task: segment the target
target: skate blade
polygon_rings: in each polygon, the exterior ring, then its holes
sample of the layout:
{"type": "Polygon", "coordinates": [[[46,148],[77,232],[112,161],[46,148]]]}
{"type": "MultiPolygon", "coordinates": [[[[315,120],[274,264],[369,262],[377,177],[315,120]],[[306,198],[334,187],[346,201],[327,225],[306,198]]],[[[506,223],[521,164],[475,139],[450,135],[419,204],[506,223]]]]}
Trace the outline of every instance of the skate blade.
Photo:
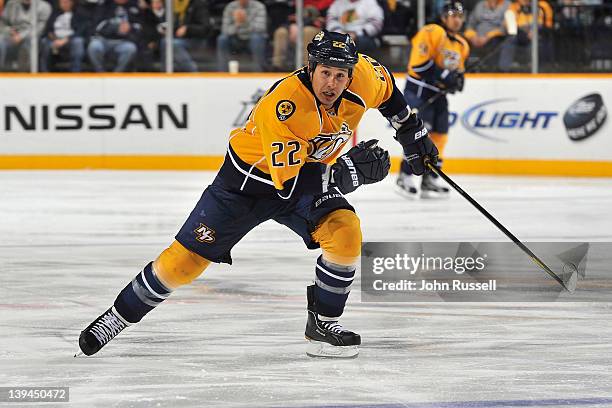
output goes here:
{"type": "Polygon", "coordinates": [[[76,354],[75,352],[74,358],[85,357],[85,355],[80,349],[76,354]]]}
{"type": "Polygon", "coordinates": [[[306,353],[309,357],[318,358],[355,358],[358,356],[359,352],[358,346],[334,346],[327,343],[309,340],[307,346],[306,353]]]}
{"type": "Polygon", "coordinates": [[[396,185],[393,190],[399,195],[409,200],[417,200],[419,197],[418,191],[414,193],[411,193],[400,187],[396,185]]]}
{"type": "Polygon", "coordinates": [[[450,192],[440,193],[441,192],[429,191],[423,190],[421,193],[421,198],[424,199],[433,199],[444,200],[449,198],[450,196],[450,192]]]}

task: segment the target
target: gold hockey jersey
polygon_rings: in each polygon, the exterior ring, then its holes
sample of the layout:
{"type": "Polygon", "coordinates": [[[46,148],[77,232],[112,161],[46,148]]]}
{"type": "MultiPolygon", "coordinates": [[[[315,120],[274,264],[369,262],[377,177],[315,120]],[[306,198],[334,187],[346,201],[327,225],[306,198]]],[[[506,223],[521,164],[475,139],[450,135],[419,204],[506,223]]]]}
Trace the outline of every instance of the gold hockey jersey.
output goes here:
{"type": "Polygon", "coordinates": [[[435,92],[440,90],[436,85],[442,70],[465,72],[465,62],[469,55],[469,44],[464,38],[457,34],[451,35],[441,26],[437,24],[430,24],[423,27],[413,38],[411,42],[412,46],[408,67],[407,87],[420,97],[424,89],[435,92]]]}
{"type": "Polygon", "coordinates": [[[315,184],[321,184],[321,175],[326,165],[334,162],[341,150],[351,138],[365,112],[370,108],[378,108],[386,116],[391,117],[406,108],[406,103],[394,83],[394,79],[387,69],[370,57],[360,54],[358,62],[354,67],[352,81],[329,111],[315,97],[306,68],[301,69],[275,83],[255,105],[243,127],[235,129],[230,133],[229,147],[224,164],[220,172],[223,182],[230,188],[250,194],[261,195],[276,194],[285,200],[303,193],[318,193],[320,189],[315,184]]]}

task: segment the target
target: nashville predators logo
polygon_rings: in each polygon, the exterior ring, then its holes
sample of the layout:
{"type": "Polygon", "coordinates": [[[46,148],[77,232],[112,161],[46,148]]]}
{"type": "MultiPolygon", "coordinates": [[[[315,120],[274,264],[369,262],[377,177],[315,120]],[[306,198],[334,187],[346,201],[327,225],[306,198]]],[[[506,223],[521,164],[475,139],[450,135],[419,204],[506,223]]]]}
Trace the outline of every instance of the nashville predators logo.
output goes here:
{"type": "Polygon", "coordinates": [[[459,68],[460,62],[460,54],[454,51],[445,49],[442,51],[443,57],[443,63],[445,68],[451,70],[455,70],[459,68]]]}
{"type": "Polygon", "coordinates": [[[342,123],[341,127],[339,132],[335,133],[320,134],[313,139],[309,141],[308,157],[314,160],[321,161],[331,156],[343,146],[352,136],[353,132],[346,123],[342,123]]]}
{"type": "Polygon", "coordinates": [[[284,121],[291,117],[295,110],[295,105],[292,101],[286,100],[282,100],[277,103],[276,108],[276,112],[277,116],[280,121],[284,121]]]}
{"type": "Polygon", "coordinates": [[[201,223],[200,223],[199,227],[194,230],[194,232],[196,235],[196,240],[203,243],[211,243],[215,242],[216,238],[215,237],[215,231],[207,226],[201,223]]]}

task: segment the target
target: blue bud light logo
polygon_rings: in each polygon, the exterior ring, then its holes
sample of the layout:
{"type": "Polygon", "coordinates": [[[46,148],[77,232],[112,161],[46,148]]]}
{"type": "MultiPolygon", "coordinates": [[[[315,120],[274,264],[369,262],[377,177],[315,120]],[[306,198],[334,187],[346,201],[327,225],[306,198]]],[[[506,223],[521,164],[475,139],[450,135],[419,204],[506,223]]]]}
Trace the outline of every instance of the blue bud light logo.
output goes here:
{"type": "MultiPolygon", "coordinates": [[[[492,141],[501,142],[507,142],[501,135],[505,130],[512,129],[539,129],[543,130],[548,128],[553,118],[559,116],[558,112],[544,111],[526,111],[518,109],[503,109],[503,104],[518,101],[514,98],[502,98],[485,101],[473,106],[465,111],[459,119],[462,126],[470,132],[476,135],[492,141]]],[[[449,116],[449,125],[452,126],[457,122],[458,116],[456,112],[451,112],[449,116]]]]}

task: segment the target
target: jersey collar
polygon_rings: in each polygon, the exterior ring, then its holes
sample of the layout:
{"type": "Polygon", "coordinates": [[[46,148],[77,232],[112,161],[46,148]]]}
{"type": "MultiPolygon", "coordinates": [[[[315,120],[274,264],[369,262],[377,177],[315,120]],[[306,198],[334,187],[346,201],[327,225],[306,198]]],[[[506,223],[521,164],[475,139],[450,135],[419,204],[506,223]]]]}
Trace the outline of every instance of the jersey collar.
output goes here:
{"type": "Polygon", "coordinates": [[[462,45],[463,45],[459,39],[457,38],[457,34],[459,33],[453,33],[448,30],[444,25],[445,24],[441,24],[441,25],[444,29],[448,38],[452,41],[454,41],[459,43],[462,45]]]}

